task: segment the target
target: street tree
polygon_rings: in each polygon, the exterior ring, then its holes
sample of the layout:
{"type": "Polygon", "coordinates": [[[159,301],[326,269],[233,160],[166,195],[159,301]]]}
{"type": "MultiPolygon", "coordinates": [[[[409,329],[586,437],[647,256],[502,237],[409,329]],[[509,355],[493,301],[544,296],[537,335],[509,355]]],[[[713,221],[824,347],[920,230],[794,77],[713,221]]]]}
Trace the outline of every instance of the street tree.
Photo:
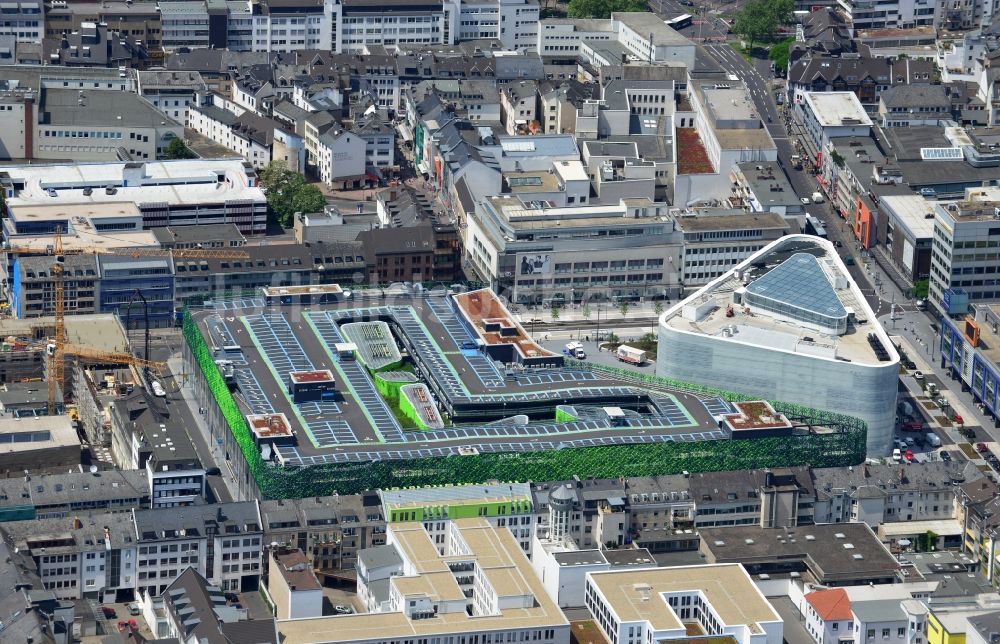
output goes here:
{"type": "Polygon", "coordinates": [[[283,161],[273,161],[260,172],[260,183],[265,188],[268,204],[278,224],[284,227],[290,226],[295,212],[307,213],[321,211],[327,202],[321,191],[315,186],[307,183],[303,175],[289,169],[283,161]]]}

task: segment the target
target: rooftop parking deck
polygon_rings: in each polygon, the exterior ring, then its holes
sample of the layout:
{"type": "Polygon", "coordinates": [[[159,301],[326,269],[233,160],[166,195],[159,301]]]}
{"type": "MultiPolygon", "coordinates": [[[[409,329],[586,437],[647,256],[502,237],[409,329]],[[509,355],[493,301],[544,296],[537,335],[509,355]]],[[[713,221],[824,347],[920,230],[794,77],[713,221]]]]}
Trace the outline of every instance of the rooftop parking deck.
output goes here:
{"type": "Polygon", "coordinates": [[[284,414],[297,436],[296,444],[275,446],[278,461],[287,465],[306,465],[382,458],[448,455],[461,447],[500,452],[625,443],[699,440],[725,437],[708,409],[725,401],[702,402],[701,397],[682,391],[651,392],[605,374],[578,369],[521,367],[512,369],[467,346],[472,335],[446,296],[428,296],[394,300],[391,305],[382,305],[385,300],[357,298],[302,310],[296,307],[267,307],[257,298],[217,302],[219,312],[209,310],[196,316],[205,336],[217,347],[226,346],[225,357],[233,360],[239,401],[245,416],[284,414]],[[345,341],[343,327],[363,323],[368,329],[375,326],[392,335],[385,341],[400,345],[414,372],[404,379],[371,373],[361,361],[340,360],[334,346],[345,341]],[[442,403],[453,424],[416,431],[403,428],[384,393],[384,383],[404,384],[408,381],[425,383],[426,392],[442,403]],[[291,401],[285,386],[291,372],[331,371],[338,390],[335,398],[298,404],[291,401]],[[621,426],[613,426],[609,419],[588,418],[566,423],[553,421],[556,406],[571,400],[577,405],[615,405],[643,411],[621,426]],[[528,425],[492,422],[526,413],[533,419],[528,425]]]}

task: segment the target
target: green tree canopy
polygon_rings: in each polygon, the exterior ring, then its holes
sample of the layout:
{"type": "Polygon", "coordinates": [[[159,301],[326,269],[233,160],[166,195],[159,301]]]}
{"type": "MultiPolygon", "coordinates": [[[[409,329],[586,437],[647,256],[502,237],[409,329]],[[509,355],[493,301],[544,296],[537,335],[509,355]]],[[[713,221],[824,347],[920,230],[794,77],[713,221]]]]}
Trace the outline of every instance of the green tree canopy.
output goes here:
{"type": "Polygon", "coordinates": [[[168,160],[179,159],[187,159],[194,158],[195,154],[189,149],[181,138],[177,137],[171,139],[164,150],[163,157],[168,160]]]}
{"type": "Polygon", "coordinates": [[[268,204],[278,223],[284,227],[292,226],[292,218],[296,212],[314,212],[321,211],[326,203],[325,197],[317,187],[308,183],[302,174],[290,170],[283,161],[272,161],[260,174],[260,183],[266,190],[268,204]]]}
{"type": "Polygon", "coordinates": [[[643,12],[648,10],[648,4],[643,0],[570,0],[567,15],[572,18],[586,18],[605,19],[610,18],[611,12],[643,12]]]}
{"type": "Polygon", "coordinates": [[[771,47],[768,56],[770,60],[774,61],[775,65],[776,71],[783,75],[787,70],[788,66],[790,46],[794,43],[795,38],[789,38],[771,47]]]}
{"type": "Polygon", "coordinates": [[[755,43],[762,42],[771,39],[779,26],[791,21],[794,7],[793,0],[748,0],[743,9],[736,14],[732,27],[732,31],[746,40],[748,50],[752,50],[755,43]]]}

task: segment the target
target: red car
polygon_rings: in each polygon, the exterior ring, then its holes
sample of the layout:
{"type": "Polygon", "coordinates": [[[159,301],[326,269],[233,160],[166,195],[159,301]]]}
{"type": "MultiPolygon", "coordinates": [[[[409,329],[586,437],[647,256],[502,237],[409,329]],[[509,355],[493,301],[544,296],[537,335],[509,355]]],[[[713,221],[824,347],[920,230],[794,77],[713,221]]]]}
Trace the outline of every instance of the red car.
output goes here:
{"type": "Polygon", "coordinates": [[[976,451],[980,453],[985,453],[988,451],[988,447],[986,443],[980,442],[975,445],[975,447],[976,451]]]}
{"type": "Polygon", "coordinates": [[[106,606],[102,606],[101,609],[103,614],[105,618],[110,619],[117,619],[117,614],[114,608],[106,606]]]}
{"type": "Polygon", "coordinates": [[[904,424],[901,429],[905,432],[919,432],[924,430],[924,423],[917,421],[904,424]]]}
{"type": "Polygon", "coordinates": [[[904,459],[905,457],[906,461],[911,463],[915,461],[915,456],[912,450],[906,450],[904,454],[904,459]]]}

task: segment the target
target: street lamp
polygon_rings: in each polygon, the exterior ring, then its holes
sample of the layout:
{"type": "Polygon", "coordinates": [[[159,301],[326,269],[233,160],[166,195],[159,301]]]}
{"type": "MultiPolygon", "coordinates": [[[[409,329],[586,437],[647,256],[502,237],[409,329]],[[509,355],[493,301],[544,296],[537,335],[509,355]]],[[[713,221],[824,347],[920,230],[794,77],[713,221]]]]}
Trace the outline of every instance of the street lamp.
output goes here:
{"type": "Polygon", "coordinates": [[[597,328],[595,334],[595,344],[600,348],[600,318],[602,305],[602,301],[598,301],[597,306],[597,328]]]}

